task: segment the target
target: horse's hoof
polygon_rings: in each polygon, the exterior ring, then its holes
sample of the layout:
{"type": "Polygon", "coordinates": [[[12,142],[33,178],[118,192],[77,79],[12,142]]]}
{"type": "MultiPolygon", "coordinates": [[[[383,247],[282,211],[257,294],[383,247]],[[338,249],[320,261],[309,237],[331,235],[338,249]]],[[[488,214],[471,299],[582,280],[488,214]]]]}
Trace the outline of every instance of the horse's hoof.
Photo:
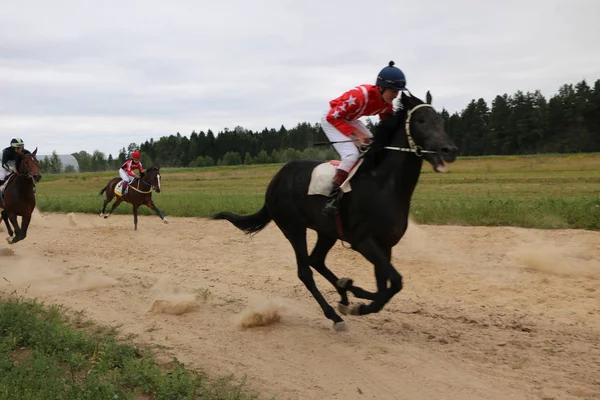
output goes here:
{"type": "Polygon", "coordinates": [[[337,282],[337,286],[343,289],[347,289],[351,286],[353,285],[353,280],[349,278],[339,278],[337,282]]]}
{"type": "Polygon", "coordinates": [[[6,240],[8,244],[13,244],[13,242],[12,237],[7,237],[6,240]]]}
{"type": "Polygon", "coordinates": [[[366,304],[363,303],[359,303],[352,305],[349,310],[350,315],[361,315],[360,308],[366,304]]]}
{"type": "Polygon", "coordinates": [[[333,324],[333,327],[334,331],[339,332],[343,332],[348,331],[348,327],[345,321],[341,321],[333,324]]]}
{"type": "Polygon", "coordinates": [[[100,216],[98,217],[104,217],[104,214],[102,213],[97,214],[100,216]]]}
{"type": "Polygon", "coordinates": [[[165,219],[163,220],[164,224],[168,224],[169,222],[165,219]]]}
{"type": "Polygon", "coordinates": [[[105,220],[106,219],[108,218],[108,215],[105,215],[103,216],[105,220]]]}
{"type": "Polygon", "coordinates": [[[346,315],[348,315],[350,311],[350,307],[349,305],[345,305],[341,303],[338,303],[338,310],[341,314],[346,315]]]}

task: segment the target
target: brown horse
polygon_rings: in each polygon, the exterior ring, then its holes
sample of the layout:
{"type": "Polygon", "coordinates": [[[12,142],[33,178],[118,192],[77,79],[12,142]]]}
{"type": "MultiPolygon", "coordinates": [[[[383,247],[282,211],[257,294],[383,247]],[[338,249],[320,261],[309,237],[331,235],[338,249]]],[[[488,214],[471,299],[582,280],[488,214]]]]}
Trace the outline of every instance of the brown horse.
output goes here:
{"type": "Polygon", "coordinates": [[[106,198],[104,201],[103,206],[99,214],[101,217],[108,218],[123,201],[130,203],[133,207],[134,222],[135,230],[137,230],[138,216],[138,209],[141,205],[145,205],[152,210],[162,219],[165,224],[168,223],[163,213],[157,208],[152,200],[152,189],[160,194],[161,186],[159,167],[153,166],[144,173],[140,174],[140,178],[135,178],[128,186],[128,190],[125,196],[117,196],[114,191],[121,178],[116,177],[111,179],[108,183],[99,193],[100,196],[106,191],[106,198]],[[112,201],[114,197],[117,197],[108,214],[105,214],[107,205],[112,201]]]}
{"type": "Polygon", "coordinates": [[[36,156],[37,152],[37,147],[34,152],[26,154],[22,156],[17,167],[18,174],[9,176],[3,195],[0,199],[1,216],[6,225],[9,236],[7,240],[9,244],[14,244],[26,238],[27,232],[36,203],[35,194],[35,185],[41,178],[39,162],[36,156]],[[18,225],[17,216],[21,216],[21,226],[18,225]]]}

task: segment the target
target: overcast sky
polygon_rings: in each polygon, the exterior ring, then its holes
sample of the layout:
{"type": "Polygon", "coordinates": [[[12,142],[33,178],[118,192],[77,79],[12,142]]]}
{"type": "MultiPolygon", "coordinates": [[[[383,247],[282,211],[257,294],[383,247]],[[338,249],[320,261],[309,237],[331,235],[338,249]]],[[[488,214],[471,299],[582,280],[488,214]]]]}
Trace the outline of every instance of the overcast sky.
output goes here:
{"type": "Polygon", "coordinates": [[[496,94],[540,89],[547,98],[555,93],[560,85],[585,79],[591,84],[600,77],[600,0],[522,0],[518,1],[448,0],[377,0],[314,0],[132,1],[0,0],[0,145],[5,146],[13,136],[23,137],[28,148],[39,147],[42,154],[100,150],[115,155],[119,148],[154,137],[211,129],[217,131],[239,125],[249,129],[291,127],[300,122],[318,122],[329,100],[360,83],[373,83],[379,70],[392,60],[405,72],[410,90],[421,98],[431,89],[436,107],[460,112],[472,98],[484,97],[489,103],[496,94]]]}

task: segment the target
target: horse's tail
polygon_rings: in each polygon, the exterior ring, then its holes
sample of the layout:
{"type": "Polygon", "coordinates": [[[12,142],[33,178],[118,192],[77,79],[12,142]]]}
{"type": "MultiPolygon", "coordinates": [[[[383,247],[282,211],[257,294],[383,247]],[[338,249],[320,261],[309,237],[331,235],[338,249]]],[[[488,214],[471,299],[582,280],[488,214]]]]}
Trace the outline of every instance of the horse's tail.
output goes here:
{"type": "Polygon", "coordinates": [[[107,186],[103,187],[99,193],[98,195],[102,195],[107,189],[108,184],[107,186]]]}
{"type": "Polygon", "coordinates": [[[226,219],[239,229],[243,231],[247,234],[257,233],[263,229],[270,223],[272,219],[265,205],[256,213],[248,216],[243,216],[227,212],[222,212],[217,214],[212,217],[213,220],[219,220],[226,219]]]}

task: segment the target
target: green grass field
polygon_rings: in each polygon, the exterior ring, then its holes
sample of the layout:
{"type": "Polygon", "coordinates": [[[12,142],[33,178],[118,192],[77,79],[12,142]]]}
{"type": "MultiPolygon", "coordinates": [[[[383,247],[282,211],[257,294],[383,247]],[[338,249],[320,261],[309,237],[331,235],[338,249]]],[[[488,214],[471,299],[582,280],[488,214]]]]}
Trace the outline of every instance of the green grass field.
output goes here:
{"type": "MultiPolygon", "coordinates": [[[[422,176],[414,196],[411,213],[414,220],[422,224],[500,225],[542,228],[571,228],[600,229],[600,154],[571,154],[573,155],[503,156],[461,158],[451,166],[449,174],[434,174],[429,164],[425,163],[422,176]]],[[[153,195],[156,205],[168,215],[206,217],[218,211],[227,210],[239,213],[252,213],[262,207],[266,185],[282,165],[258,165],[185,169],[162,169],[162,193],[153,195]]],[[[38,187],[38,206],[41,211],[98,213],[103,199],[97,194],[110,178],[117,175],[112,172],[63,175],[46,175],[38,187]]],[[[116,213],[132,213],[130,204],[121,204],[116,213]]],[[[141,214],[147,215],[152,212],[143,208],[141,214]]]]}
{"type": "Polygon", "coordinates": [[[239,384],[234,384],[229,376],[211,380],[199,371],[188,370],[174,358],[172,362],[159,364],[155,361],[154,349],[140,347],[127,338],[119,337],[114,329],[100,326],[83,319],[81,314],[73,313],[56,306],[46,306],[34,300],[25,299],[19,296],[0,292],[0,400],[28,399],[87,399],[91,400],[122,399],[164,399],[246,400],[258,398],[244,393],[239,384]]]}

